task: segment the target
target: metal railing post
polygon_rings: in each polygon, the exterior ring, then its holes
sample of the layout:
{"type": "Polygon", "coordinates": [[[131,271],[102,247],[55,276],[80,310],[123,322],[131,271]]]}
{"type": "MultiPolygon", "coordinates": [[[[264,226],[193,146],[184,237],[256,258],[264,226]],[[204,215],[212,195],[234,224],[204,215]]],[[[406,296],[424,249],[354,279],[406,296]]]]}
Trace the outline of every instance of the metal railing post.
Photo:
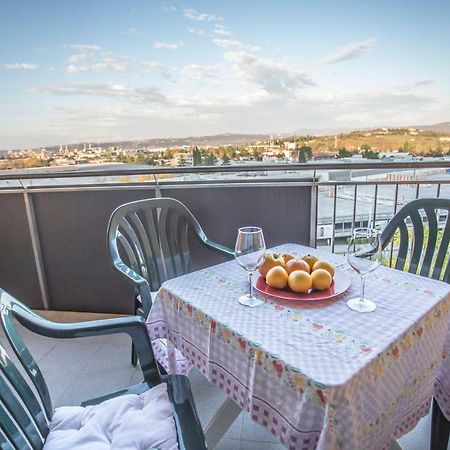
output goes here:
{"type": "Polygon", "coordinates": [[[331,253],[334,253],[335,247],[335,243],[336,223],[336,211],[337,203],[338,187],[336,183],[334,186],[333,212],[332,227],[331,253]]]}
{"type": "Polygon", "coordinates": [[[375,184],[374,191],[374,195],[373,214],[373,224],[372,228],[375,228],[376,226],[376,220],[377,206],[378,188],[378,184],[375,184]]]}
{"type": "MultiPolygon", "coordinates": [[[[397,211],[398,195],[399,189],[399,185],[397,184],[395,185],[394,204],[394,208],[393,215],[395,215],[397,211]]],[[[393,239],[390,245],[390,252],[389,263],[389,267],[392,267],[393,255],[394,244],[394,240],[393,239]]]]}
{"type": "Polygon", "coordinates": [[[26,186],[22,183],[24,189],[23,194],[27,218],[27,221],[30,233],[32,248],[41,295],[44,309],[48,310],[50,305],[49,300],[48,286],[44,266],[39,235],[38,230],[33,202],[33,200],[30,195],[26,186]]]}
{"type": "Polygon", "coordinates": [[[155,182],[156,185],[155,190],[155,197],[157,198],[162,198],[161,187],[155,173],[153,175],[155,182]]]}
{"type": "Polygon", "coordinates": [[[317,244],[317,237],[318,215],[318,186],[314,178],[314,183],[311,187],[311,195],[310,206],[311,210],[310,225],[310,247],[316,248],[317,244]]]}
{"type": "Polygon", "coordinates": [[[355,227],[356,223],[356,218],[357,202],[357,198],[358,186],[359,185],[355,184],[354,189],[353,207],[352,222],[352,231],[355,227]]]}

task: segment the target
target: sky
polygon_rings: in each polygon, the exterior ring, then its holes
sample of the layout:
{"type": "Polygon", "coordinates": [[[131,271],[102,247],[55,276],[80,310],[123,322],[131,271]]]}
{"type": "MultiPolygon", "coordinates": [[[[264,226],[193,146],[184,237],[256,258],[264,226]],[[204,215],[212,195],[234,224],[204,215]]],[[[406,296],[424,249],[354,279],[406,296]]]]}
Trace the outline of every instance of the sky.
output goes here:
{"type": "Polygon", "coordinates": [[[450,120],[450,26],[450,2],[438,0],[428,2],[411,0],[380,1],[229,0],[225,1],[89,0],[70,1],[66,0],[2,0],[0,10],[0,150],[86,142],[97,142],[164,137],[176,137],[233,133],[299,133],[318,130],[345,130],[382,126],[399,126],[431,124],[450,120]]]}

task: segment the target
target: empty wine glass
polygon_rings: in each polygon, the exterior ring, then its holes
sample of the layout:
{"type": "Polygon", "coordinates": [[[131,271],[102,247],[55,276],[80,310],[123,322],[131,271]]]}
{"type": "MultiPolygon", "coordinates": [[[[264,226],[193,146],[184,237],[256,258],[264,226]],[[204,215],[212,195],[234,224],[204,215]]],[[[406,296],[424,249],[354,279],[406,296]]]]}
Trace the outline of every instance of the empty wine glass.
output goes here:
{"type": "Polygon", "coordinates": [[[252,278],[253,272],[262,264],[263,258],[266,248],[262,229],[258,227],[244,227],[239,228],[235,247],[235,258],[238,264],[248,272],[249,284],[249,293],[242,295],[239,299],[239,303],[251,307],[259,306],[264,302],[254,296],[253,291],[252,278]]]}
{"type": "Polygon", "coordinates": [[[381,260],[381,247],[380,234],[377,230],[370,228],[355,228],[349,243],[347,255],[348,261],[350,265],[361,277],[361,288],[360,297],[351,299],[346,303],[350,309],[360,312],[373,312],[376,308],[376,304],[371,300],[365,298],[365,277],[379,267],[381,260]]]}

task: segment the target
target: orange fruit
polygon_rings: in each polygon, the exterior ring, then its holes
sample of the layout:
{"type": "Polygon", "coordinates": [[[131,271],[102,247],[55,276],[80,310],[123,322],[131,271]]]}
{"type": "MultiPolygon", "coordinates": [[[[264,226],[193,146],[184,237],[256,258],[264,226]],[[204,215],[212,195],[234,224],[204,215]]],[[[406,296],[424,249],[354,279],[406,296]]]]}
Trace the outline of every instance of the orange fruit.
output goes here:
{"type": "Polygon", "coordinates": [[[332,264],[327,261],[323,260],[318,260],[313,266],[312,272],[318,269],[323,269],[329,272],[332,277],[334,277],[335,272],[334,267],[332,264]]]}
{"type": "Polygon", "coordinates": [[[289,276],[288,281],[289,286],[292,291],[300,293],[306,293],[311,289],[312,285],[312,278],[309,273],[302,270],[297,270],[292,272],[289,276]]]}
{"type": "Polygon", "coordinates": [[[314,265],[318,260],[318,258],[312,255],[309,254],[304,256],[303,255],[302,259],[307,262],[310,268],[310,270],[311,272],[314,265]]]}
{"type": "Polygon", "coordinates": [[[282,255],[282,256],[284,260],[285,264],[289,261],[295,259],[295,255],[294,257],[293,255],[289,253],[285,253],[283,254],[282,255]]]}
{"type": "Polygon", "coordinates": [[[287,286],[288,278],[288,274],[284,268],[280,266],[275,266],[268,271],[266,275],[266,283],[271,287],[279,289],[283,289],[287,286]]]}
{"type": "Polygon", "coordinates": [[[284,266],[285,263],[283,258],[280,254],[272,252],[265,252],[264,257],[262,265],[258,269],[260,274],[264,277],[265,277],[269,270],[274,267],[279,266],[285,267],[284,266]]]}
{"type": "Polygon", "coordinates": [[[311,275],[312,281],[313,289],[318,290],[323,290],[328,289],[331,285],[333,280],[331,275],[327,270],[319,268],[319,269],[314,270],[311,275]]]}
{"type": "Polygon", "coordinates": [[[288,273],[289,274],[297,270],[302,270],[309,273],[310,272],[310,268],[307,262],[303,260],[293,259],[291,260],[290,260],[286,263],[285,268],[288,273]]]}

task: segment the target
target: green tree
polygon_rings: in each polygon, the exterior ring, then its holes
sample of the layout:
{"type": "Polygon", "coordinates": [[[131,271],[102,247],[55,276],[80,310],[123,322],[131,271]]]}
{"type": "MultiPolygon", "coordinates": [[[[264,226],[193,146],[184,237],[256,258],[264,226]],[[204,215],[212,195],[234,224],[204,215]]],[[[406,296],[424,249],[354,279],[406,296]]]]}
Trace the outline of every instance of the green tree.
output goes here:
{"type": "Polygon", "coordinates": [[[338,152],[337,157],[340,158],[344,158],[351,157],[353,154],[354,153],[348,150],[344,147],[342,147],[338,149],[338,152]]]}
{"type": "Polygon", "coordinates": [[[193,166],[199,166],[203,165],[202,156],[197,146],[195,146],[192,151],[193,157],[193,166]]]}
{"type": "Polygon", "coordinates": [[[306,163],[306,157],[305,153],[299,150],[298,155],[298,162],[301,163],[306,163]]]}
{"type": "Polygon", "coordinates": [[[363,158],[370,159],[378,159],[379,157],[379,153],[375,151],[374,151],[369,148],[370,149],[367,149],[363,150],[362,155],[363,158]]]}
{"type": "Polygon", "coordinates": [[[298,162],[300,163],[304,163],[308,160],[312,158],[312,148],[309,146],[304,145],[300,147],[298,151],[298,162]]]}
{"type": "Polygon", "coordinates": [[[230,165],[230,159],[226,153],[225,153],[222,158],[222,161],[223,165],[230,165]]]}
{"type": "Polygon", "coordinates": [[[204,161],[204,165],[208,166],[212,166],[216,164],[217,160],[217,159],[211,151],[205,156],[204,161]]]}
{"type": "Polygon", "coordinates": [[[253,155],[253,159],[257,161],[262,161],[263,159],[263,151],[258,149],[254,149],[252,153],[253,155]]]}

